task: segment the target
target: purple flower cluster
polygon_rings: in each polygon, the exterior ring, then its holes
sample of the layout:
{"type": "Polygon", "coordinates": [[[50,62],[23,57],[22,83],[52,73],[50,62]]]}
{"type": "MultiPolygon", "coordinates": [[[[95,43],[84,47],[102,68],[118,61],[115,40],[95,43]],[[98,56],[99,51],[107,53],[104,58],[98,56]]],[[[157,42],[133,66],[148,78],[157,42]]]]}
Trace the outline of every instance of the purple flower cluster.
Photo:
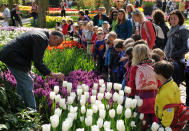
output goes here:
{"type": "Polygon", "coordinates": [[[70,72],[69,76],[65,78],[65,80],[72,83],[72,90],[75,91],[76,91],[77,87],[77,85],[84,84],[88,85],[90,89],[91,88],[92,88],[94,83],[98,83],[99,79],[102,79],[102,76],[100,76],[96,75],[94,71],[88,71],[90,72],[79,70],[74,71],[70,72]]]}
{"type": "MultiPolygon", "coordinates": [[[[36,97],[36,99],[40,99],[44,96],[46,96],[49,107],[53,106],[52,105],[52,101],[51,101],[49,96],[50,92],[54,89],[54,86],[59,86],[59,94],[63,97],[67,97],[68,95],[67,89],[62,87],[62,81],[60,82],[59,80],[55,79],[54,79],[47,77],[44,79],[40,76],[36,74],[35,76],[34,83],[34,88],[33,90],[36,97]]],[[[90,89],[89,90],[90,95],[92,95],[92,88],[94,83],[98,83],[99,79],[102,79],[102,76],[98,76],[92,71],[88,71],[90,72],[79,70],[74,71],[70,72],[69,76],[65,77],[65,81],[71,82],[72,84],[72,92],[76,92],[77,88],[77,85],[81,84],[85,84],[89,86],[90,89]]],[[[6,72],[1,72],[1,77],[3,78],[14,86],[16,86],[16,81],[14,77],[9,70],[6,72]]]]}

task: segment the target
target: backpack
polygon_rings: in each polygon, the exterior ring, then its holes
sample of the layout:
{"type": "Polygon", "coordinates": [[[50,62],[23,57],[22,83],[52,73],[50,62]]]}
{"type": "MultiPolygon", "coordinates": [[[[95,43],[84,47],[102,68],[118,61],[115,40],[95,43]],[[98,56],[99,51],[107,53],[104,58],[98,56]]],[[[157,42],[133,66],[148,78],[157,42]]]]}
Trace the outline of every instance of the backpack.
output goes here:
{"type": "Polygon", "coordinates": [[[171,124],[171,128],[181,129],[186,125],[189,120],[189,107],[188,107],[181,103],[182,104],[171,104],[165,105],[163,109],[166,110],[164,109],[172,108],[176,108],[175,114],[173,120],[171,124]]]}
{"type": "Polygon", "coordinates": [[[155,73],[152,66],[151,66],[147,64],[140,64],[142,65],[138,65],[138,68],[136,72],[135,80],[136,90],[156,90],[158,86],[158,83],[155,77],[155,73]]]}
{"type": "MultiPolygon", "coordinates": [[[[156,36],[156,40],[154,46],[155,44],[156,48],[161,48],[159,46],[163,45],[164,43],[165,37],[163,31],[160,26],[159,26],[154,23],[152,23],[154,31],[156,36]]],[[[144,28],[148,38],[150,38],[150,35],[146,25],[146,21],[144,24],[144,28]]]]}

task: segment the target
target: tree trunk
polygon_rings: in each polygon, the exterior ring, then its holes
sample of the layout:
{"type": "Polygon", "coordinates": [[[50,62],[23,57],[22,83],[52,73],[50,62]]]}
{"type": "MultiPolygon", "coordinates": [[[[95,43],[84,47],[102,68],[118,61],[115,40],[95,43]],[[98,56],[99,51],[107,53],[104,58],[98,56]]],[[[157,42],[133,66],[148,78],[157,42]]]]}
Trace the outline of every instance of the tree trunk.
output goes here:
{"type": "Polygon", "coordinates": [[[50,1],[46,0],[38,0],[38,4],[39,8],[38,7],[39,11],[38,9],[39,15],[38,13],[39,17],[39,27],[41,28],[45,28],[46,26],[46,15],[48,7],[48,2],[50,1]]]}
{"type": "Polygon", "coordinates": [[[13,6],[13,0],[8,0],[8,5],[10,10],[12,10],[13,6]]]}
{"type": "Polygon", "coordinates": [[[110,0],[104,0],[104,6],[106,9],[106,14],[109,15],[110,5],[110,0]]]}
{"type": "Polygon", "coordinates": [[[25,3],[26,5],[25,0],[22,0],[22,4],[25,5],[25,3]]]}
{"type": "Polygon", "coordinates": [[[15,0],[15,3],[18,4],[19,4],[19,0],[15,0]]]}

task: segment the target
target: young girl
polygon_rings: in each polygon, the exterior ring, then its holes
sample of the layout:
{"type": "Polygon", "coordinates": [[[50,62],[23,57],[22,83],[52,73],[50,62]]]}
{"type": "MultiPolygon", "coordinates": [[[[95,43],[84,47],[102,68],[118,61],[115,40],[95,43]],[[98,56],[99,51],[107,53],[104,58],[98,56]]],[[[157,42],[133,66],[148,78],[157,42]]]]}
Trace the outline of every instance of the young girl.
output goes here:
{"type": "Polygon", "coordinates": [[[62,31],[63,35],[68,35],[68,26],[69,26],[66,21],[67,20],[62,20],[62,31]]]}
{"type": "MultiPolygon", "coordinates": [[[[143,105],[139,108],[139,112],[142,113],[144,113],[144,118],[147,122],[147,125],[151,125],[153,121],[157,121],[155,116],[154,109],[155,100],[158,83],[155,77],[155,74],[153,70],[152,64],[153,64],[151,59],[150,58],[150,50],[147,45],[143,44],[139,44],[139,45],[134,46],[133,51],[132,65],[130,74],[130,78],[128,84],[129,87],[131,87],[132,91],[130,95],[134,97],[136,95],[138,95],[143,101],[143,105]]],[[[143,127],[146,128],[148,127],[143,127]]]]}
{"type": "Polygon", "coordinates": [[[93,25],[89,22],[87,25],[87,29],[88,31],[85,36],[85,40],[87,44],[87,54],[91,55],[92,53],[92,48],[93,44],[91,42],[92,37],[93,33],[93,25]]]}
{"type": "Polygon", "coordinates": [[[69,36],[71,36],[73,40],[73,20],[69,19],[71,20],[68,20],[68,24],[69,24],[68,28],[69,36]]]}

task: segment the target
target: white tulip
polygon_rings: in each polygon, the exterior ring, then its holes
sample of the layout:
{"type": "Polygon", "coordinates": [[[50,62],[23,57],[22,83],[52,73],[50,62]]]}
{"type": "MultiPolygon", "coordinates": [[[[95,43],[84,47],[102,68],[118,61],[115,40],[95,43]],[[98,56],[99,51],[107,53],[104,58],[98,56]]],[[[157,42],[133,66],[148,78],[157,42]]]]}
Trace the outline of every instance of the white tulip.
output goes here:
{"type": "Polygon", "coordinates": [[[87,116],[85,119],[85,123],[87,126],[91,126],[92,124],[92,116],[87,116]]]}
{"type": "Polygon", "coordinates": [[[136,127],[135,122],[136,121],[131,121],[131,127],[136,127]]]}
{"type": "Polygon", "coordinates": [[[80,103],[83,107],[84,105],[85,107],[86,101],[85,99],[81,99],[80,102],[80,103]]]}
{"type": "Polygon", "coordinates": [[[68,104],[71,104],[69,105],[73,104],[74,100],[74,97],[72,96],[68,96],[68,104]]]}
{"type": "Polygon", "coordinates": [[[106,128],[105,131],[113,131],[115,130],[111,129],[106,128]]]}
{"type": "Polygon", "coordinates": [[[84,116],[81,116],[80,119],[81,122],[85,121],[84,120],[84,116]]]}
{"type": "Polygon", "coordinates": [[[96,95],[97,92],[98,91],[93,89],[92,91],[92,95],[96,95]]]}
{"type": "Polygon", "coordinates": [[[120,104],[121,106],[122,102],[123,104],[124,96],[120,96],[119,94],[118,99],[118,104],[120,104]]]}
{"type": "Polygon", "coordinates": [[[125,131],[125,127],[124,122],[123,120],[117,120],[117,122],[116,127],[118,131],[125,131]]]}
{"type": "Polygon", "coordinates": [[[126,108],[130,108],[131,107],[132,99],[127,97],[125,102],[125,106],[126,108]]]}
{"type": "Polygon", "coordinates": [[[56,103],[59,103],[61,99],[61,98],[60,94],[56,95],[55,94],[55,99],[56,103]]]}
{"type": "Polygon", "coordinates": [[[109,114],[111,118],[114,118],[115,116],[115,111],[116,110],[113,109],[109,110],[109,114]]]}
{"type": "Polygon", "coordinates": [[[63,81],[63,87],[67,87],[67,81],[63,81]]]}
{"type": "Polygon", "coordinates": [[[109,130],[110,128],[110,124],[112,124],[108,121],[105,121],[104,124],[104,129],[108,128],[109,130]]]}
{"type": "Polygon", "coordinates": [[[87,100],[89,97],[89,92],[84,92],[84,94],[87,100]]]}
{"type": "Polygon", "coordinates": [[[122,86],[122,84],[117,84],[117,89],[118,91],[121,90],[122,86]]]}
{"type": "Polygon", "coordinates": [[[159,127],[159,124],[155,122],[154,121],[151,127],[151,130],[153,131],[157,131],[159,127]]]}
{"type": "Polygon", "coordinates": [[[67,88],[72,89],[72,83],[71,82],[67,82],[67,88]]]}
{"type": "Polygon", "coordinates": [[[82,95],[82,89],[77,89],[77,95],[80,96],[82,95]]]}
{"type": "Polygon", "coordinates": [[[118,83],[114,83],[113,87],[114,85],[114,90],[117,90],[118,88],[118,83]]]}
{"type": "Polygon", "coordinates": [[[117,102],[119,94],[116,92],[113,94],[113,101],[116,102],[117,102]]]}
{"type": "Polygon", "coordinates": [[[59,116],[55,114],[56,115],[50,116],[50,121],[53,128],[56,128],[58,126],[59,122],[59,116]]]}
{"type": "Polygon", "coordinates": [[[164,131],[164,129],[165,128],[161,127],[157,130],[160,131],[164,131]]]}
{"type": "Polygon", "coordinates": [[[130,118],[132,113],[130,108],[127,108],[125,111],[125,116],[126,118],[130,118]]]}
{"type": "Polygon", "coordinates": [[[98,118],[97,123],[97,124],[99,128],[102,128],[103,124],[103,119],[102,118],[98,118]]]}
{"type": "Polygon", "coordinates": [[[99,114],[100,118],[104,119],[106,115],[106,111],[104,110],[99,110],[99,114]]]}
{"type": "Polygon", "coordinates": [[[134,119],[137,115],[137,113],[135,111],[133,114],[134,119]]]}
{"type": "Polygon", "coordinates": [[[59,104],[59,106],[63,108],[63,107],[65,104],[65,99],[63,98],[64,99],[60,99],[59,104]]]}
{"type": "Polygon", "coordinates": [[[100,103],[102,104],[98,104],[98,109],[101,110],[105,110],[105,108],[104,104],[100,103]]]}
{"type": "Polygon", "coordinates": [[[123,106],[122,105],[118,105],[117,110],[117,114],[120,115],[121,114],[123,110],[123,106]]]}
{"type": "Polygon", "coordinates": [[[50,92],[50,99],[53,100],[55,99],[55,92],[50,92]]]}
{"type": "Polygon", "coordinates": [[[77,85],[77,89],[82,89],[83,92],[82,86],[81,85],[77,85]]]}
{"type": "Polygon", "coordinates": [[[59,91],[59,86],[54,86],[54,91],[56,95],[59,91]]]}
{"type": "Polygon", "coordinates": [[[145,120],[141,121],[143,122],[143,126],[144,124],[145,126],[146,122],[145,120]]]}
{"type": "Polygon", "coordinates": [[[78,109],[77,105],[75,108],[74,106],[74,112],[76,113],[78,109]]]}
{"type": "Polygon", "coordinates": [[[91,96],[91,103],[94,104],[95,104],[96,100],[96,96],[91,96]]]}
{"type": "Polygon", "coordinates": [[[81,108],[81,112],[83,115],[86,111],[86,110],[85,106],[82,106],[81,108]]]}
{"type": "Polygon", "coordinates": [[[97,125],[93,125],[91,128],[91,131],[99,131],[99,127],[97,125]]]}
{"type": "Polygon", "coordinates": [[[93,106],[92,104],[92,107],[93,113],[97,113],[98,109],[98,106],[94,104],[93,106]]]}
{"type": "Polygon", "coordinates": [[[140,100],[140,97],[136,95],[135,94],[135,99],[137,99],[137,102],[139,98],[140,100]]]}
{"type": "Polygon", "coordinates": [[[107,91],[111,91],[112,87],[112,83],[111,82],[107,82],[107,91]]]}
{"type": "Polygon", "coordinates": [[[109,92],[107,92],[106,94],[105,92],[105,96],[108,101],[112,96],[113,95],[109,92]]]}
{"type": "Polygon", "coordinates": [[[68,118],[70,118],[74,120],[75,118],[75,117],[74,113],[68,113],[68,118]]]}
{"type": "Polygon", "coordinates": [[[99,80],[99,84],[101,87],[104,83],[104,80],[102,79],[99,80]]]}
{"type": "Polygon", "coordinates": [[[84,131],[84,128],[79,128],[77,129],[75,130],[77,131],[84,131]]]}
{"type": "Polygon", "coordinates": [[[62,110],[58,108],[55,109],[55,114],[59,116],[59,118],[62,113],[62,110]]]}
{"type": "Polygon", "coordinates": [[[136,108],[137,103],[137,99],[132,99],[131,106],[132,109],[136,108]]]}
{"type": "Polygon", "coordinates": [[[98,93],[98,100],[102,101],[101,100],[103,99],[104,95],[102,93],[98,93]]]}
{"type": "Polygon", "coordinates": [[[86,116],[92,116],[93,114],[93,110],[91,109],[87,109],[86,116]]]}
{"type": "Polygon", "coordinates": [[[104,94],[105,90],[105,87],[101,87],[99,92],[104,94]]]}
{"type": "Polygon", "coordinates": [[[70,96],[74,97],[75,100],[76,94],[75,92],[71,92],[70,95],[70,96]]]}
{"type": "Polygon", "coordinates": [[[143,104],[143,100],[142,99],[138,99],[137,103],[138,107],[141,107],[143,104]]]}
{"type": "Polygon", "coordinates": [[[119,90],[119,94],[120,96],[124,96],[124,91],[123,90],[119,90]]]}
{"type": "Polygon", "coordinates": [[[89,90],[89,89],[88,85],[85,85],[84,88],[84,92],[88,92],[89,90]]]}
{"type": "Polygon", "coordinates": [[[142,113],[141,112],[139,117],[141,121],[142,120],[144,119],[144,114],[142,113]]]}
{"type": "Polygon", "coordinates": [[[65,110],[67,109],[67,105],[65,103],[62,108],[65,110]]]}
{"type": "Polygon", "coordinates": [[[69,118],[70,119],[66,119],[62,124],[62,131],[67,131],[71,128],[73,124],[73,120],[69,118]]]}
{"type": "Polygon", "coordinates": [[[173,130],[169,127],[167,127],[166,126],[165,131],[171,131],[173,130]]]}
{"type": "Polygon", "coordinates": [[[42,125],[42,131],[50,131],[51,125],[49,124],[46,124],[42,125]]]}
{"type": "Polygon", "coordinates": [[[126,92],[124,93],[130,94],[131,92],[131,88],[126,86],[124,90],[126,92]]]}
{"type": "Polygon", "coordinates": [[[106,105],[106,109],[109,109],[109,105],[106,105]]]}
{"type": "Polygon", "coordinates": [[[93,85],[93,89],[96,90],[97,90],[98,86],[98,83],[94,83],[93,85]]]}

